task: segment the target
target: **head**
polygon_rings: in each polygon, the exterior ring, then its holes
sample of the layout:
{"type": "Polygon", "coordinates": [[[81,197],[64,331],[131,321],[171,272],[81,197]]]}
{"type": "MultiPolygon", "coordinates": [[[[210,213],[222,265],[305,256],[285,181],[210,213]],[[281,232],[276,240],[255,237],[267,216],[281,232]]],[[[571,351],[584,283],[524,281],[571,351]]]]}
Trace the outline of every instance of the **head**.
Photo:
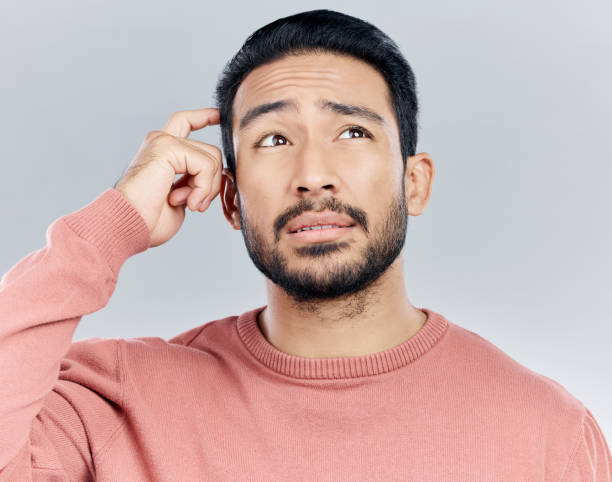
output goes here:
{"type": "Polygon", "coordinates": [[[222,145],[227,164],[223,174],[222,201],[225,216],[235,229],[241,229],[249,255],[260,271],[297,301],[333,299],[360,292],[377,280],[398,257],[404,244],[409,214],[419,215],[429,198],[433,168],[427,154],[416,155],[418,105],[413,72],[393,41],[373,25],[351,16],[327,10],[315,10],[276,20],[254,32],[227,65],[218,82],[216,96],[221,119],[222,145]],[[338,227],[300,233],[292,232],[304,225],[333,225],[338,227]]]}

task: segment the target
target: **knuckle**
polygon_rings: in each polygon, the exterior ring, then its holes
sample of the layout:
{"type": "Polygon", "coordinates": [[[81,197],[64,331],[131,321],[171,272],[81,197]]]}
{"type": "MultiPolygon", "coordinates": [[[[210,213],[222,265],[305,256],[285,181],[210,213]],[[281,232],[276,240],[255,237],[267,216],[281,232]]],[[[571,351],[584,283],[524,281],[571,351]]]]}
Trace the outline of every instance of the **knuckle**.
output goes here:
{"type": "Polygon", "coordinates": [[[222,153],[221,149],[217,146],[215,145],[211,145],[212,149],[214,152],[214,156],[217,160],[221,160],[222,158],[222,153]]]}
{"type": "Polygon", "coordinates": [[[210,175],[216,172],[216,162],[214,162],[211,158],[207,157],[205,162],[202,163],[202,172],[204,172],[209,175],[210,175]]]}
{"type": "Polygon", "coordinates": [[[150,142],[157,148],[164,150],[170,147],[170,145],[174,143],[173,136],[165,132],[161,131],[158,135],[153,137],[150,142]]]}
{"type": "Polygon", "coordinates": [[[161,132],[156,130],[154,131],[149,131],[145,137],[145,139],[149,141],[156,138],[161,132]]]}
{"type": "Polygon", "coordinates": [[[174,121],[184,116],[186,111],[184,110],[179,110],[181,111],[177,111],[171,114],[169,118],[169,121],[174,121]]]}
{"type": "Polygon", "coordinates": [[[146,134],[145,139],[147,142],[151,142],[152,141],[161,135],[165,134],[161,131],[157,130],[153,130],[151,131],[150,131],[146,134]]]}

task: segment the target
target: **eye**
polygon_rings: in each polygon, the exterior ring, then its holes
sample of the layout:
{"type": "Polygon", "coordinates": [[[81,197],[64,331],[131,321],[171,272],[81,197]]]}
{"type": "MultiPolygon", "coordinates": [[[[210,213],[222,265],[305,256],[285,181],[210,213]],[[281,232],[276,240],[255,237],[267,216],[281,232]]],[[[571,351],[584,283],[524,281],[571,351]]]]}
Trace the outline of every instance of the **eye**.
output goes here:
{"type": "Polygon", "coordinates": [[[254,147],[273,147],[281,145],[285,145],[288,143],[287,139],[283,136],[279,134],[271,133],[267,133],[254,144],[254,147]]]}
{"type": "Polygon", "coordinates": [[[341,136],[338,138],[371,138],[372,136],[367,130],[361,127],[357,126],[351,126],[343,132],[341,136]],[[343,134],[347,132],[349,133],[348,137],[343,134]],[[358,135],[353,135],[354,133],[358,135]]]}

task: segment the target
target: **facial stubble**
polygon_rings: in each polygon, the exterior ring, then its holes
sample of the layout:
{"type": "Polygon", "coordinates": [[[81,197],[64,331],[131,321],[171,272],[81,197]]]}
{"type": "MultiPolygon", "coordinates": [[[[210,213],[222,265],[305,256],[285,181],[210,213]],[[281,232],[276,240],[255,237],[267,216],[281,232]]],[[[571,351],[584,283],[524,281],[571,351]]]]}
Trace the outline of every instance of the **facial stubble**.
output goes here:
{"type": "Polygon", "coordinates": [[[238,194],[238,206],[242,233],[249,256],[255,265],[267,278],[280,287],[298,304],[309,304],[324,301],[354,298],[362,294],[375,283],[399,255],[405,243],[408,220],[404,183],[401,183],[401,189],[394,195],[383,220],[370,234],[367,229],[368,223],[366,214],[361,210],[345,206],[333,198],[326,199],[318,209],[313,209],[315,203],[310,199],[300,201],[298,209],[293,209],[292,218],[308,210],[320,211],[324,209],[352,214],[359,220],[352,229],[364,228],[369,243],[362,249],[358,260],[341,260],[341,253],[351,249],[351,245],[345,241],[313,243],[292,249],[296,257],[307,258],[309,267],[300,269],[288,269],[288,259],[280,252],[278,245],[281,240],[280,230],[286,223],[274,226],[279,228],[272,243],[267,243],[262,231],[248,222],[238,194]]]}

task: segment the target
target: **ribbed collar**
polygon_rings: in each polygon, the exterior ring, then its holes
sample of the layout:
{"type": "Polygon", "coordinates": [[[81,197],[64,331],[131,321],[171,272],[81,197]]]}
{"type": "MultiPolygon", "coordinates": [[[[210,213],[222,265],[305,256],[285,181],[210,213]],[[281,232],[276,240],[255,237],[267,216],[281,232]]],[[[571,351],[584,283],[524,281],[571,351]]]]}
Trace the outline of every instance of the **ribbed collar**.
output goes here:
{"type": "Polygon", "coordinates": [[[416,360],[436,344],[446,331],[449,323],[443,316],[427,308],[420,308],[427,316],[425,323],[417,333],[399,345],[384,351],[366,355],[359,356],[328,358],[309,358],[290,355],[280,351],[267,340],[261,331],[257,322],[257,316],[267,305],[252,310],[244,313],[238,317],[236,325],[239,336],[250,353],[264,365],[282,374],[296,378],[309,379],[345,379],[376,375],[399,369],[416,360]]]}

